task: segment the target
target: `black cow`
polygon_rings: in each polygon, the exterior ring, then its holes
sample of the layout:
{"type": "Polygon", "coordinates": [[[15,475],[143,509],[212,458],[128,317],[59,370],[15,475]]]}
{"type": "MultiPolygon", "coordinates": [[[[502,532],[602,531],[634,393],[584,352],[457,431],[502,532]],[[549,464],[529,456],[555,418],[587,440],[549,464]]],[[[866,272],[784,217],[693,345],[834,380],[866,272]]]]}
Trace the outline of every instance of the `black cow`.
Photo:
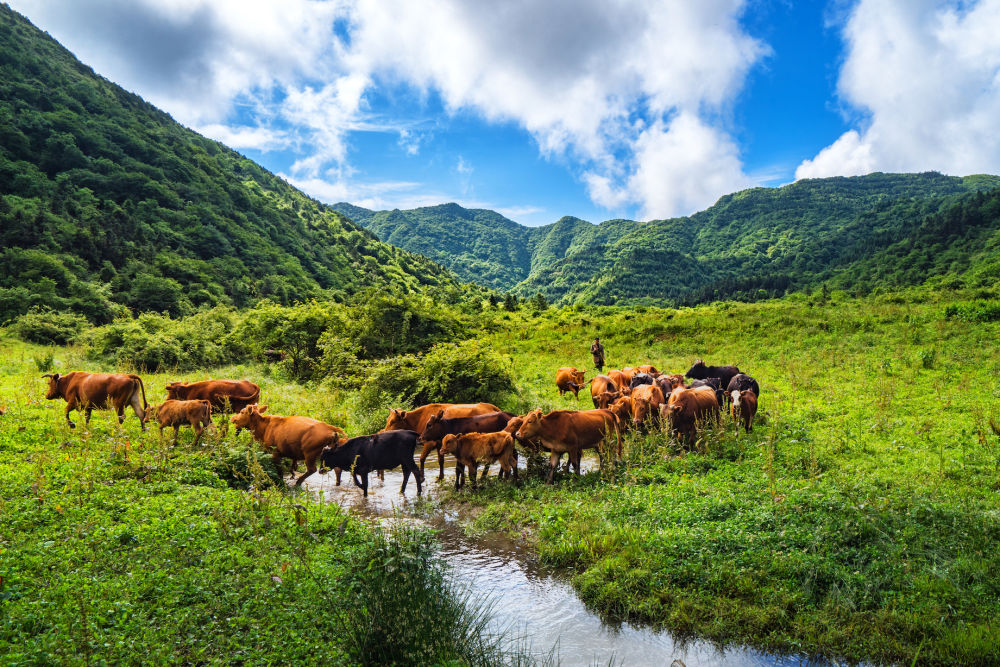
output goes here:
{"type": "Polygon", "coordinates": [[[354,483],[363,490],[365,498],[368,494],[368,474],[374,470],[389,470],[401,465],[403,472],[403,482],[399,493],[404,493],[410,474],[415,476],[419,496],[422,491],[422,476],[414,460],[414,451],[417,445],[418,433],[410,430],[396,430],[350,438],[338,446],[325,448],[321,453],[320,460],[324,466],[351,471],[354,483]]]}
{"type": "Polygon", "coordinates": [[[450,434],[458,435],[475,432],[482,433],[491,433],[503,430],[516,414],[500,411],[466,417],[452,418],[443,418],[444,411],[442,409],[428,420],[418,440],[418,445],[428,441],[438,441],[443,440],[444,436],[450,434]]]}
{"type": "Polygon", "coordinates": [[[630,389],[634,389],[639,386],[644,385],[650,385],[654,383],[654,379],[653,376],[647,373],[640,372],[635,374],[630,382],[630,389]]]}
{"type": "Polygon", "coordinates": [[[707,378],[694,380],[690,383],[689,388],[694,388],[702,386],[706,386],[710,387],[714,390],[718,402],[720,406],[724,405],[724,393],[721,388],[721,380],[716,377],[709,377],[707,378]]]}
{"type": "Polygon", "coordinates": [[[739,374],[740,370],[735,366],[706,366],[702,360],[698,360],[684,376],[696,379],[719,378],[720,382],[720,389],[727,387],[733,376],[739,374]]]}
{"type": "Polygon", "coordinates": [[[760,394],[758,382],[752,377],[744,373],[740,373],[732,377],[725,392],[727,396],[730,396],[732,391],[742,391],[747,390],[752,391],[758,398],[760,394]]]}

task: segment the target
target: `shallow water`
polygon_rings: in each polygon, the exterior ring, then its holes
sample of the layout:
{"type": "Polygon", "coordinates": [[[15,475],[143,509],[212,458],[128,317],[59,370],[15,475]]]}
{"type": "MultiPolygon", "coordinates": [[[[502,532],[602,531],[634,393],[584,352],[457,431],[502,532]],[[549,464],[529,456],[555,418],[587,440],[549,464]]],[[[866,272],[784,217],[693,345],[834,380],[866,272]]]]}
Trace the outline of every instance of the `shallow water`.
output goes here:
{"type": "MultiPolygon", "coordinates": [[[[515,541],[496,535],[469,538],[461,529],[457,513],[445,509],[429,518],[417,518],[413,502],[417,499],[415,481],[411,478],[404,496],[399,494],[403,474],[397,470],[386,472],[384,486],[372,474],[369,481],[369,496],[366,500],[345,473],[341,487],[336,487],[334,474],[310,476],[304,484],[312,490],[322,492],[328,501],[336,502],[354,514],[378,521],[402,520],[427,525],[438,530],[442,556],[449,562],[457,579],[474,591],[473,598],[491,603],[495,627],[513,630],[514,634],[523,637],[530,651],[542,660],[553,654],[560,665],[670,665],[675,660],[683,667],[710,666],[771,666],[827,664],[798,657],[776,656],[741,647],[720,649],[707,641],[680,641],[668,633],[630,624],[609,622],[587,609],[577,596],[564,573],[545,568],[531,551],[515,541]]],[[[443,485],[436,481],[438,467],[436,459],[427,461],[424,497],[433,497],[443,485]]],[[[446,457],[444,484],[454,485],[454,459],[446,457]]],[[[596,469],[597,459],[584,458],[583,470],[596,469]]],[[[498,468],[494,464],[490,474],[496,474],[498,468]]]]}

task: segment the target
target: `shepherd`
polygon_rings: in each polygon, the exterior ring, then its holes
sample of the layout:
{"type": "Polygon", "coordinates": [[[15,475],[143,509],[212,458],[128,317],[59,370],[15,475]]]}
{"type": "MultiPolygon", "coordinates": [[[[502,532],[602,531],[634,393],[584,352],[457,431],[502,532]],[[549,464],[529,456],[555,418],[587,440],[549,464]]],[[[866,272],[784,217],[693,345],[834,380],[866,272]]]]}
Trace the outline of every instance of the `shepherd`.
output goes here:
{"type": "Polygon", "coordinates": [[[605,360],[605,353],[604,348],[598,337],[595,337],[590,350],[593,358],[593,362],[598,372],[602,371],[605,360]]]}

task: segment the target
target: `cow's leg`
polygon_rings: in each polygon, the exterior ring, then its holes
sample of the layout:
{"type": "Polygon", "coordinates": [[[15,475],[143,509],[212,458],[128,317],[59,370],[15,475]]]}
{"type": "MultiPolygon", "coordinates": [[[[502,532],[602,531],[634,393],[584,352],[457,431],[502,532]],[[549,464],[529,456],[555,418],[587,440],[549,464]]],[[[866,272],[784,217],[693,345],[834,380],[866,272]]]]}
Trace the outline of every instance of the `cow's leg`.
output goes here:
{"type": "Polygon", "coordinates": [[[550,454],[550,471],[547,479],[547,483],[552,484],[553,480],[554,474],[559,464],[559,461],[562,455],[554,451],[550,454]]]}
{"type": "Polygon", "coordinates": [[[343,471],[340,467],[335,467],[334,469],[336,481],[336,486],[339,486],[341,483],[341,476],[343,471]]]}
{"type": "Polygon", "coordinates": [[[91,416],[92,410],[93,408],[88,405],[85,409],[84,411],[85,415],[85,426],[89,428],[89,423],[91,416]]]}
{"type": "Polygon", "coordinates": [[[283,480],[284,476],[284,472],[280,454],[276,450],[272,455],[272,461],[275,468],[279,476],[279,478],[283,480]]]}
{"type": "Polygon", "coordinates": [[[477,488],[477,461],[473,458],[469,466],[469,472],[472,488],[474,492],[477,488]]]}
{"type": "Polygon", "coordinates": [[[405,490],[410,474],[410,472],[406,466],[402,466],[403,480],[400,491],[400,494],[405,494],[405,490]]]}
{"type": "Polygon", "coordinates": [[[361,476],[362,482],[362,486],[364,497],[367,498],[368,494],[368,472],[366,472],[361,476]]]}
{"type": "MultiPolygon", "coordinates": [[[[140,421],[140,424],[143,431],[147,430],[146,423],[146,416],[142,404],[141,395],[137,389],[131,396],[128,403],[132,408],[134,413],[140,421]]],[[[121,418],[123,422],[125,405],[123,405],[121,412],[122,413],[121,418]]]]}
{"type": "Polygon", "coordinates": [[[172,446],[176,446],[177,444],[179,434],[179,430],[180,426],[178,425],[174,425],[173,427],[174,431],[174,435],[173,439],[172,446]]]}
{"type": "Polygon", "coordinates": [[[70,428],[75,428],[76,424],[70,420],[69,414],[77,407],[73,402],[67,401],[65,412],[65,419],[67,423],[70,428]]]}
{"type": "Polygon", "coordinates": [[[196,420],[192,425],[193,430],[195,431],[196,437],[194,441],[194,446],[197,446],[204,431],[201,420],[196,420]]]}
{"type": "MultiPolygon", "coordinates": [[[[416,481],[419,497],[422,493],[422,482],[423,480],[419,470],[413,461],[411,456],[407,459],[404,459],[403,467],[404,471],[409,469],[416,481]]],[[[405,485],[405,479],[404,481],[404,487],[405,485]]]]}
{"type": "MultiPolygon", "coordinates": [[[[421,452],[419,463],[420,470],[422,475],[424,475],[426,458],[427,458],[430,452],[435,446],[435,441],[429,441],[424,443],[421,452]]],[[[442,478],[443,476],[443,470],[442,472],[442,478]]]]}
{"type": "Polygon", "coordinates": [[[306,472],[297,479],[296,483],[296,487],[301,486],[306,478],[316,472],[317,468],[316,461],[316,457],[312,457],[311,459],[305,459],[306,468],[306,472]]]}
{"type": "Polygon", "coordinates": [[[383,485],[385,480],[384,475],[384,469],[379,469],[378,468],[377,473],[378,478],[383,485]]]}
{"type": "Polygon", "coordinates": [[[444,481],[444,469],[445,455],[440,440],[437,443],[437,452],[439,463],[439,481],[444,481]]]}
{"type": "Polygon", "coordinates": [[[456,462],[455,472],[456,474],[456,479],[455,486],[456,490],[461,488],[464,475],[464,465],[460,462],[456,462]]]}

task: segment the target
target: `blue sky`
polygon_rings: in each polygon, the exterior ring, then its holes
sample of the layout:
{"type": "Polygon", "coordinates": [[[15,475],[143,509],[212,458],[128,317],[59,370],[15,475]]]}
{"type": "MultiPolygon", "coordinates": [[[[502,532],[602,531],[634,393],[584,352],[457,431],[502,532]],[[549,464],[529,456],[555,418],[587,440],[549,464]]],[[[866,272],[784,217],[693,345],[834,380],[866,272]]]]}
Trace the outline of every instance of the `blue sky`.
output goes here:
{"type": "Polygon", "coordinates": [[[141,95],[189,126],[235,148],[324,202],[347,201],[371,208],[404,208],[454,201],[469,207],[493,208],[524,224],[546,224],[568,214],[595,222],[616,217],[648,219],[685,215],[709,206],[722,194],[757,185],[777,186],[801,178],[889,171],[1000,172],[1000,0],[831,0],[825,3],[778,0],[514,0],[490,4],[472,0],[90,0],[13,0],[10,4],[107,78],[141,95]]]}

